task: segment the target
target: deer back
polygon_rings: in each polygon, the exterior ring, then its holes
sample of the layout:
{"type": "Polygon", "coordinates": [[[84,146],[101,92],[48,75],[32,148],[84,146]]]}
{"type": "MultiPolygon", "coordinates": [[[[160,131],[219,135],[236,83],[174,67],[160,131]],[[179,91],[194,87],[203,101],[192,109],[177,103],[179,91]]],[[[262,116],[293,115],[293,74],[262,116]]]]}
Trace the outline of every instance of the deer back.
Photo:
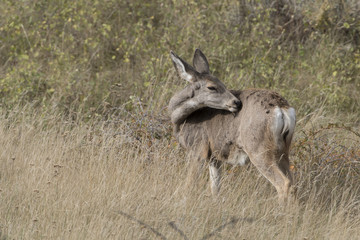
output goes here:
{"type": "MultiPolygon", "coordinates": [[[[234,114],[227,111],[209,108],[200,109],[194,112],[185,119],[183,123],[174,128],[175,135],[182,146],[189,149],[194,149],[203,146],[207,146],[210,154],[220,160],[226,161],[231,154],[238,149],[244,150],[249,149],[255,150],[260,146],[266,146],[272,149],[275,147],[270,144],[279,144],[273,141],[275,135],[274,130],[278,121],[276,117],[277,109],[288,109],[289,105],[287,101],[275,92],[262,89],[249,89],[241,91],[232,91],[233,95],[242,101],[242,108],[239,112],[234,114]],[[260,143],[265,142],[265,144],[260,143]]],[[[279,146],[280,149],[286,146],[279,146]]]]}

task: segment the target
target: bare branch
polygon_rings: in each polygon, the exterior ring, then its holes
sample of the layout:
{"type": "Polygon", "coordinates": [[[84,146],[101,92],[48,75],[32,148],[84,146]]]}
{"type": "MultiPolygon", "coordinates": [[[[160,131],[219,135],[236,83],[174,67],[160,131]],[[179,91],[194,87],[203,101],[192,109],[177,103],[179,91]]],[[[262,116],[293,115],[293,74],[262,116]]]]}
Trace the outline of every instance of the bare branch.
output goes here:
{"type": "Polygon", "coordinates": [[[150,230],[151,231],[157,236],[161,239],[163,240],[167,240],[165,236],[163,235],[158,231],[149,225],[135,218],[128,214],[121,211],[118,211],[118,213],[133,221],[137,222],[138,224],[150,230]]]}
{"type": "Polygon", "coordinates": [[[169,226],[173,228],[175,230],[186,240],[188,240],[188,238],[184,233],[183,231],[182,231],[176,226],[174,221],[170,221],[172,222],[169,222],[169,226]]]}

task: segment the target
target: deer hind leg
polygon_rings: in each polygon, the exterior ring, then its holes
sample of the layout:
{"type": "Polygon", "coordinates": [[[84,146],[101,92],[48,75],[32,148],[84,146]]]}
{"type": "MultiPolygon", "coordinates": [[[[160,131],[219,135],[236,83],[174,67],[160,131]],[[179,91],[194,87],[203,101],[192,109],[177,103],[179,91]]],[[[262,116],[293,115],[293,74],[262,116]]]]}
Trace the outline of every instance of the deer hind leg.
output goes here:
{"type": "Polygon", "coordinates": [[[218,195],[220,189],[221,171],[220,166],[221,168],[221,163],[218,161],[214,159],[209,163],[209,170],[210,182],[211,192],[214,196],[218,195]]]}
{"type": "Polygon", "coordinates": [[[287,154],[283,154],[280,158],[279,167],[280,169],[286,176],[290,181],[290,186],[292,185],[293,181],[292,174],[290,170],[290,162],[287,154]]]}
{"type": "Polygon", "coordinates": [[[262,174],[264,176],[273,184],[276,189],[278,193],[279,198],[279,202],[282,206],[287,203],[291,185],[292,184],[292,180],[289,168],[289,159],[285,154],[278,156],[278,154],[273,154],[269,153],[260,154],[256,156],[250,156],[250,159],[257,168],[262,174]]]}

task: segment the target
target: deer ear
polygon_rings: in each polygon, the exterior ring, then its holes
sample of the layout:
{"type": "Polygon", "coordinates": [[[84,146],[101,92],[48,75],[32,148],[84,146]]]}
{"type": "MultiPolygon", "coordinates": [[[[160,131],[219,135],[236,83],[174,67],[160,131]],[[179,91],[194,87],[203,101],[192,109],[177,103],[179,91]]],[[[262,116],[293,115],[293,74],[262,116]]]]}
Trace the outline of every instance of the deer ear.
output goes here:
{"type": "Polygon", "coordinates": [[[209,66],[208,62],[205,56],[201,51],[200,49],[196,49],[194,55],[193,61],[193,65],[195,68],[199,73],[210,73],[209,66]]]}
{"type": "Polygon", "coordinates": [[[187,81],[191,83],[193,83],[197,81],[196,79],[196,75],[198,74],[194,68],[183,60],[172,51],[170,53],[171,58],[176,69],[179,75],[182,79],[187,81]]]}

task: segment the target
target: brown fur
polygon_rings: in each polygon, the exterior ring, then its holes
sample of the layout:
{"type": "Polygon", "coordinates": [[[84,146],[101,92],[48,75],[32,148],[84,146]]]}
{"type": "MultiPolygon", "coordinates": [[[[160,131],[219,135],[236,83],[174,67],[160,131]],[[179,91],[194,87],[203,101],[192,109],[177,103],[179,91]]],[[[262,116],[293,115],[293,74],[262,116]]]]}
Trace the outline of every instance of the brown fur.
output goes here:
{"type": "Polygon", "coordinates": [[[172,52],[171,57],[179,76],[191,84],[171,98],[168,108],[174,128],[174,133],[179,142],[193,156],[195,161],[194,166],[205,161],[209,162],[211,189],[213,194],[217,194],[220,186],[220,165],[224,162],[242,165],[248,158],[269,181],[274,185],[278,192],[280,201],[284,202],[287,198],[291,182],[288,157],[290,144],[295,125],[295,111],[289,106],[288,102],[277,93],[272,91],[261,89],[251,89],[240,91],[228,91],[224,84],[210,73],[207,58],[198,48],[194,53],[193,67],[172,52]]]}
{"type": "Polygon", "coordinates": [[[286,109],[289,108],[288,102],[276,92],[263,89],[248,89],[241,91],[231,91],[242,103],[242,109],[238,112],[234,114],[228,111],[209,108],[208,107],[200,109],[192,113],[180,123],[174,124],[174,134],[182,146],[190,151],[194,154],[199,153],[196,157],[197,161],[205,160],[209,162],[223,162],[227,160],[238,153],[238,151],[243,151],[247,153],[252,163],[272,182],[279,192],[280,196],[280,201],[285,201],[291,182],[291,174],[289,170],[288,148],[283,146],[290,146],[290,142],[279,147],[270,128],[272,123],[270,116],[275,107],[286,109]],[[280,188],[281,183],[286,185],[280,188]]]}
{"type": "MultiPolygon", "coordinates": [[[[270,110],[277,106],[283,108],[289,107],[288,102],[277,93],[275,92],[263,89],[248,89],[243,91],[231,91],[234,95],[241,100],[243,106],[240,112],[234,114],[227,111],[209,108],[205,108],[195,111],[182,122],[174,125],[174,133],[181,145],[185,148],[195,148],[201,141],[201,143],[209,146],[209,152],[212,154],[217,154],[218,160],[226,160],[232,145],[236,143],[237,131],[233,131],[238,127],[246,132],[260,132],[264,131],[263,121],[266,120],[266,115],[270,113],[270,110]],[[253,111],[256,110],[259,114],[255,120],[256,121],[244,121],[241,117],[247,115],[248,111],[253,111]]],[[[257,142],[262,141],[263,134],[261,134],[255,138],[257,142]]],[[[242,148],[243,144],[237,143],[237,147],[242,148]]]]}

